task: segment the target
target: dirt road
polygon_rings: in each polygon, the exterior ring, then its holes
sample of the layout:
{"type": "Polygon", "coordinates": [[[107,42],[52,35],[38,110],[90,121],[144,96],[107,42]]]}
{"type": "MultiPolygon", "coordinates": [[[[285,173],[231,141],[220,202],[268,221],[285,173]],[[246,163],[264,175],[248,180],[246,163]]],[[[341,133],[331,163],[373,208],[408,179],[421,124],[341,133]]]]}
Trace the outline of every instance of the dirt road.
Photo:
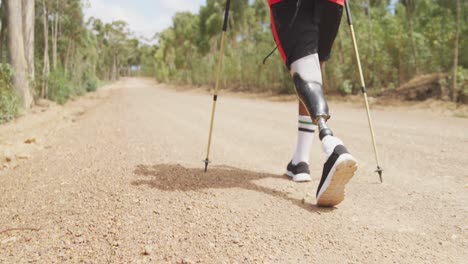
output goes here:
{"type": "Polygon", "coordinates": [[[299,184],[290,181],[282,175],[292,152],[296,138],[297,122],[295,103],[221,96],[219,101],[212,152],[212,163],[207,174],[202,173],[211,107],[211,97],[205,93],[180,92],[140,79],[127,79],[110,88],[107,95],[81,106],[82,99],[72,103],[72,107],[83,107],[77,114],[57,117],[41,124],[28,127],[22,120],[0,128],[5,140],[35,138],[34,149],[15,166],[0,172],[0,263],[38,262],[43,263],[286,263],[466,263],[468,254],[468,119],[445,117],[422,112],[378,109],[373,112],[384,171],[384,184],[378,182],[365,113],[362,107],[331,104],[333,118],[330,123],[336,134],[342,138],[359,162],[358,172],[348,186],[346,200],[335,209],[321,209],[314,206],[316,189],[324,160],[318,140],[314,142],[311,168],[314,179],[311,183],[299,184]]]}

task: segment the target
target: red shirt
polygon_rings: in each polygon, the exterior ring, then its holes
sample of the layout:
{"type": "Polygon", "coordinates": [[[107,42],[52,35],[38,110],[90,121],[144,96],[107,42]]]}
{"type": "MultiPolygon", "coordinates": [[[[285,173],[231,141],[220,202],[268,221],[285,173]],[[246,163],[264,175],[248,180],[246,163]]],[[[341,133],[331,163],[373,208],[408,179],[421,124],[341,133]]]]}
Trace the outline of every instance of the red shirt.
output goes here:
{"type": "Polygon", "coordinates": [[[329,0],[327,1],[333,2],[339,5],[344,6],[345,0],[329,0]]]}
{"type": "MultiPolygon", "coordinates": [[[[344,6],[344,4],[345,0],[329,0],[327,1],[333,2],[342,6],[344,6]]],[[[270,6],[277,3],[281,2],[283,0],[268,0],[268,3],[270,6]]]]}

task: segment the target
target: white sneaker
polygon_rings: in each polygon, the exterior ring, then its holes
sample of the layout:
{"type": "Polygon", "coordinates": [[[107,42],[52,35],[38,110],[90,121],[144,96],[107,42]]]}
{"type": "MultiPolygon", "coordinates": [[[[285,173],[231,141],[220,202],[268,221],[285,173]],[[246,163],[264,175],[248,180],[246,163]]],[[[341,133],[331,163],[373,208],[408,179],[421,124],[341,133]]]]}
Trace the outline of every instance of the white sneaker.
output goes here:
{"type": "Polygon", "coordinates": [[[303,162],[298,163],[297,165],[293,165],[291,160],[291,162],[287,165],[287,170],[286,175],[292,178],[293,181],[298,182],[307,182],[311,181],[309,166],[307,163],[303,162]]]}
{"type": "Polygon", "coordinates": [[[324,165],[321,180],[317,190],[317,205],[324,207],[331,207],[340,203],[344,200],[345,192],[345,186],[354,175],[354,174],[357,169],[357,163],[355,159],[347,150],[343,145],[337,145],[324,165]]]}

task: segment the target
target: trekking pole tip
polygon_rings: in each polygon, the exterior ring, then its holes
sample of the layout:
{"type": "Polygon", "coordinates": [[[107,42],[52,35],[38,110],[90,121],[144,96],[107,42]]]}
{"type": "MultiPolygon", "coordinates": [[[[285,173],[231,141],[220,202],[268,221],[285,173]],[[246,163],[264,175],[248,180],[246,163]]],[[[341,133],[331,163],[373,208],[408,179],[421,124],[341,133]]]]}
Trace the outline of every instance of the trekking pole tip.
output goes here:
{"type": "Polygon", "coordinates": [[[206,173],[208,169],[208,164],[211,162],[207,159],[203,161],[205,163],[205,167],[204,172],[206,173]]]}
{"type": "Polygon", "coordinates": [[[383,183],[383,175],[382,177],[383,169],[379,166],[377,166],[377,168],[376,172],[379,174],[380,182],[383,183]]]}

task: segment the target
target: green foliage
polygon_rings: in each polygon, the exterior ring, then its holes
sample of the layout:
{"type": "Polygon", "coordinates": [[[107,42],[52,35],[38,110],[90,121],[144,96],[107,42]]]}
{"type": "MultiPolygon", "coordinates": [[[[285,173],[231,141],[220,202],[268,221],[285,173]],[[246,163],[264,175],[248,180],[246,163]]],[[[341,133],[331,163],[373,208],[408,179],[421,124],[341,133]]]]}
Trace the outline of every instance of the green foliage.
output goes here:
{"type": "Polygon", "coordinates": [[[62,70],[51,71],[48,81],[49,89],[49,98],[54,101],[55,101],[60,104],[64,104],[73,94],[73,89],[68,79],[62,70]]]}
{"type": "MultiPolygon", "coordinates": [[[[221,86],[236,90],[277,93],[294,93],[289,80],[289,75],[282,62],[278,56],[273,56],[265,66],[261,62],[274,46],[269,27],[268,8],[262,0],[258,0],[249,5],[249,1],[243,0],[232,2],[231,16],[225,48],[225,53],[221,86]]],[[[215,0],[208,0],[205,6],[201,8],[199,16],[186,13],[177,13],[173,19],[173,26],[158,35],[158,46],[154,56],[155,72],[154,76],[161,82],[173,82],[178,84],[209,85],[214,86],[214,78],[217,68],[220,40],[219,36],[223,19],[222,15],[225,1],[215,0]]]]}
{"type": "Polygon", "coordinates": [[[99,80],[98,78],[94,76],[89,76],[91,77],[86,78],[85,83],[85,87],[87,92],[93,92],[97,90],[99,84],[99,80]]]}
{"type": "Polygon", "coordinates": [[[457,74],[458,85],[466,89],[468,89],[468,87],[466,87],[466,85],[468,81],[468,68],[459,67],[458,70],[457,74]]]}
{"type": "MultiPolygon", "coordinates": [[[[88,70],[83,72],[81,78],[68,76],[62,69],[58,69],[51,72],[49,76],[48,82],[49,88],[49,99],[53,100],[60,104],[64,104],[68,100],[76,96],[80,96],[87,92],[92,92],[97,90],[99,83],[99,79],[88,70]]],[[[76,76],[81,76],[75,72],[76,76]]]]}
{"type": "Polygon", "coordinates": [[[351,82],[352,81],[346,80],[344,81],[343,81],[339,87],[339,92],[343,95],[348,95],[352,93],[353,89],[351,82]]]}
{"type": "Polygon", "coordinates": [[[458,74],[457,79],[460,93],[459,97],[459,101],[462,103],[468,103],[468,69],[459,67],[461,68],[458,68],[458,74]]]}
{"type": "MultiPolygon", "coordinates": [[[[453,51],[456,28],[456,20],[454,15],[455,1],[441,0],[405,0],[398,3],[395,15],[391,14],[387,8],[388,1],[366,0],[357,0],[350,2],[354,20],[354,24],[365,77],[369,93],[374,95],[386,90],[396,88],[418,75],[437,72],[451,73],[453,66],[453,51]]],[[[246,1],[248,0],[231,1],[232,8],[226,42],[222,79],[222,88],[247,91],[278,93],[293,93],[290,77],[277,51],[264,66],[262,61],[275,45],[271,35],[268,6],[264,0],[246,1]]],[[[151,72],[160,82],[171,82],[179,84],[206,85],[214,86],[218,56],[223,11],[225,0],[207,0],[206,5],[200,8],[199,14],[180,13],[174,16],[172,26],[158,35],[158,46],[152,56],[151,72]]],[[[324,67],[324,80],[327,92],[339,92],[344,95],[349,94],[359,86],[359,75],[345,14],[343,14],[342,24],[333,49],[332,58],[324,67]]],[[[468,56],[461,56],[468,51],[468,39],[461,37],[459,45],[460,49],[460,66],[468,69],[468,56]]],[[[460,36],[468,35],[468,2],[462,1],[462,19],[460,36]]]]}
{"type": "Polygon", "coordinates": [[[13,74],[12,68],[7,64],[0,64],[0,124],[8,121],[12,119],[18,115],[19,108],[20,106],[20,102],[19,98],[14,91],[11,83],[11,79],[13,74]]]}

